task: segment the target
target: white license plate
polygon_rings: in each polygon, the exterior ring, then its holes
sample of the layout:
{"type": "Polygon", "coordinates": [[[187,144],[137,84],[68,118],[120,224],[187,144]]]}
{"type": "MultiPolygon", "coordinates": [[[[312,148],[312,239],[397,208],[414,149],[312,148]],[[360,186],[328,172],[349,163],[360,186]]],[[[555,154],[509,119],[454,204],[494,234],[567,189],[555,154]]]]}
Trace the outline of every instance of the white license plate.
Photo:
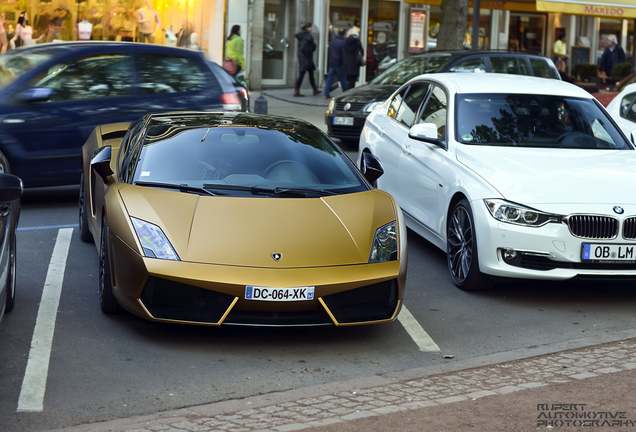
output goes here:
{"type": "Polygon", "coordinates": [[[340,125],[353,126],[354,124],[354,118],[352,117],[334,117],[333,120],[333,124],[336,125],[340,125]]]}
{"type": "Polygon", "coordinates": [[[583,244],[582,249],[582,261],[636,261],[636,244],[583,244]]]}
{"type": "Polygon", "coordinates": [[[314,300],[314,287],[300,287],[280,288],[268,287],[246,286],[245,297],[246,300],[273,301],[299,301],[314,300]]]}

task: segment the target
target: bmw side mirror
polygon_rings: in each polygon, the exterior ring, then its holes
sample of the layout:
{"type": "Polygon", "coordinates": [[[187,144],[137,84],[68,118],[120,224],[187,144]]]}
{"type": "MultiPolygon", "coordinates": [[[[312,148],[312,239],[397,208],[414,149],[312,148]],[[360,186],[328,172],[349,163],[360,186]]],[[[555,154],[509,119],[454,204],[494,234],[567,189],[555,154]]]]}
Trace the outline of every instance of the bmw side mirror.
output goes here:
{"type": "Polygon", "coordinates": [[[29,104],[29,103],[46,102],[51,100],[55,94],[55,90],[51,88],[41,87],[34,87],[26,90],[19,94],[18,98],[21,102],[29,104]]]}
{"type": "Polygon", "coordinates": [[[362,156],[361,165],[361,171],[366,180],[371,184],[374,184],[375,181],[384,174],[384,171],[381,163],[378,158],[370,153],[365,152],[362,156]]]}
{"type": "Polygon", "coordinates": [[[438,139],[438,132],[437,125],[433,123],[421,123],[415,125],[411,127],[408,134],[409,138],[417,140],[434,144],[444,148],[444,143],[438,139]]]}
{"type": "Polygon", "coordinates": [[[22,180],[18,177],[13,175],[7,174],[0,174],[0,202],[4,203],[14,201],[20,199],[22,195],[23,191],[23,185],[22,180]]]}
{"type": "Polygon", "coordinates": [[[112,151],[111,146],[105,146],[96,150],[91,161],[91,167],[106,183],[109,176],[113,175],[113,172],[110,166],[112,151]]]}

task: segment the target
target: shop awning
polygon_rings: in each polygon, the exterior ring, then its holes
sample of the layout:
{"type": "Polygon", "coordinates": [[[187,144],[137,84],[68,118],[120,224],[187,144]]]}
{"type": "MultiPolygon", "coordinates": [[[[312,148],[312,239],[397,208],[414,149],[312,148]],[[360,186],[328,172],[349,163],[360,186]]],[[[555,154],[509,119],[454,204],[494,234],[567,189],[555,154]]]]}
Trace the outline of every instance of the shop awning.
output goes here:
{"type": "Polygon", "coordinates": [[[592,1],[588,0],[536,0],[536,7],[537,11],[548,12],[557,12],[573,15],[589,16],[622,19],[636,18],[636,1],[632,0],[596,0],[592,1]]]}
{"type": "MultiPolygon", "coordinates": [[[[534,0],[507,1],[505,0],[481,0],[480,5],[481,10],[482,9],[509,10],[525,12],[536,12],[537,10],[534,0]]],[[[421,4],[441,6],[442,0],[404,0],[406,3],[421,4]]],[[[473,7],[473,1],[469,0],[469,7],[473,7]]]]}

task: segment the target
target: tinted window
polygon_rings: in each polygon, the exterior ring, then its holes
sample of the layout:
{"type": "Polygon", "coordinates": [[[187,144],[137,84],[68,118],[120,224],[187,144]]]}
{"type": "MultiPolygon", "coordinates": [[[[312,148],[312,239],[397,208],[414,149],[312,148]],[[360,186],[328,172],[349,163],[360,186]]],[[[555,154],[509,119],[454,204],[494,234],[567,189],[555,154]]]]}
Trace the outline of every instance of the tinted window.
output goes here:
{"type": "Polygon", "coordinates": [[[633,119],[634,117],[633,110],[634,112],[634,105],[630,111],[630,106],[636,97],[636,93],[633,93],[626,96],[621,100],[620,111],[620,115],[623,117],[633,119]]]}
{"type": "Polygon", "coordinates": [[[427,101],[422,109],[422,112],[418,123],[434,123],[437,128],[439,140],[445,140],[446,136],[445,132],[447,112],[447,96],[443,89],[437,86],[434,86],[427,101]]]}
{"type": "Polygon", "coordinates": [[[509,56],[503,57],[499,57],[492,56],[490,59],[492,72],[499,73],[529,75],[524,59],[520,59],[516,57],[509,56]]]}
{"type": "Polygon", "coordinates": [[[371,84],[378,85],[401,85],[407,82],[414,77],[426,73],[433,73],[440,72],[453,58],[449,56],[427,56],[425,57],[416,57],[403,60],[391,67],[370,82],[371,84]]]}
{"type": "Polygon", "coordinates": [[[467,94],[458,96],[457,115],[457,134],[460,142],[467,144],[557,148],[614,149],[631,149],[629,145],[614,127],[604,111],[597,106],[593,100],[572,98],[557,96],[518,94],[467,94]]]}
{"type": "Polygon", "coordinates": [[[428,92],[430,85],[426,83],[416,83],[410,86],[404,99],[400,106],[396,116],[396,120],[408,128],[410,128],[413,124],[418,110],[428,92]]]}
{"type": "Polygon", "coordinates": [[[302,188],[331,191],[337,193],[348,193],[368,190],[351,162],[323,133],[317,130],[301,128],[281,130],[264,129],[255,127],[177,127],[169,125],[151,125],[148,129],[139,162],[135,169],[134,181],[167,183],[197,187],[205,187],[213,191],[217,188],[227,194],[258,197],[263,195],[251,193],[249,189],[255,186],[261,188],[302,188]],[[231,187],[245,187],[249,190],[237,190],[231,187]]]}
{"type": "Polygon", "coordinates": [[[457,64],[450,68],[450,72],[486,72],[486,68],[484,59],[480,57],[474,58],[463,61],[457,64]]]}
{"type": "Polygon", "coordinates": [[[191,58],[150,54],[144,54],[139,56],[139,67],[140,71],[139,84],[139,94],[149,94],[183,92],[203,89],[206,85],[206,76],[200,63],[191,58]]]}
{"type": "Polygon", "coordinates": [[[53,54],[38,51],[34,52],[33,51],[23,52],[17,50],[0,56],[0,88],[4,88],[22,76],[27,73],[53,58],[53,54]]]}
{"type": "Polygon", "coordinates": [[[553,68],[549,66],[546,60],[535,58],[530,58],[530,62],[534,72],[534,76],[548,78],[560,79],[558,73],[553,68]]]}
{"type": "Polygon", "coordinates": [[[36,80],[32,87],[43,87],[57,90],[50,101],[78,100],[125,96],[131,94],[133,67],[131,56],[121,55],[104,55],[77,59],[50,67],[44,77],[36,80]]]}

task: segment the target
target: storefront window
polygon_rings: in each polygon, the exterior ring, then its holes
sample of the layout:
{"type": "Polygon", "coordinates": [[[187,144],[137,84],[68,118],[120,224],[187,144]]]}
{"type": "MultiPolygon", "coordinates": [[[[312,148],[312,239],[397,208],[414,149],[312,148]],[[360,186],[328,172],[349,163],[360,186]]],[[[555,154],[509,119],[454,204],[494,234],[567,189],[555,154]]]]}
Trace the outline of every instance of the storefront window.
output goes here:
{"type": "Polygon", "coordinates": [[[367,82],[397,62],[398,27],[400,2],[394,1],[369,0],[369,22],[367,40],[367,82]]]}
{"type": "Polygon", "coordinates": [[[509,49],[518,50],[522,50],[538,52],[543,52],[546,17],[544,15],[524,14],[520,14],[512,12],[510,15],[509,40],[509,49]]]}
{"type": "Polygon", "coordinates": [[[634,43],[634,20],[629,19],[628,22],[627,45],[625,50],[626,60],[631,61],[632,55],[633,55],[634,43]]]}
{"type": "Polygon", "coordinates": [[[437,37],[439,32],[441,19],[441,10],[440,6],[430,6],[429,17],[428,37],[426,50],[432,50],[436,49],[437,43],[437,37]]]}
{"type": "MultiPolygon", "coordinates": [[[[479,49],[490,49],[491,20],[491,9],[480,9],[479,38],[479,49]]],[[[468,26],[464,42],[464,46],[467,48],[472,48],[473,22],[473,9],[469,7],[468,20],[468,26]]]]}
{"type": "Polygon", "coordinates": [[[330,41],[337,36],[339,29],[343,29],[347,30],[353,27],[360,29],[361,9],[361,0],[334,0],[330,1],[329,16],[328,40],[330,41]]]}
{"type": "Polygon", "coordinates": [[[192,42],[191,35],[196,32],[195,42],[198,47],[202,45],[201,37],[203,29],[203,6],[206,0],[19,0],[14,2],[0,2],[0,13],[4,13],[5,25],[9,39],[13,38],[18,18],[22,12],[26,11],[33,31],[33,38],[36,43],[51,42],[55,40],[92,40],[135,41],[171,45],[189,46],[192,42]]]}

